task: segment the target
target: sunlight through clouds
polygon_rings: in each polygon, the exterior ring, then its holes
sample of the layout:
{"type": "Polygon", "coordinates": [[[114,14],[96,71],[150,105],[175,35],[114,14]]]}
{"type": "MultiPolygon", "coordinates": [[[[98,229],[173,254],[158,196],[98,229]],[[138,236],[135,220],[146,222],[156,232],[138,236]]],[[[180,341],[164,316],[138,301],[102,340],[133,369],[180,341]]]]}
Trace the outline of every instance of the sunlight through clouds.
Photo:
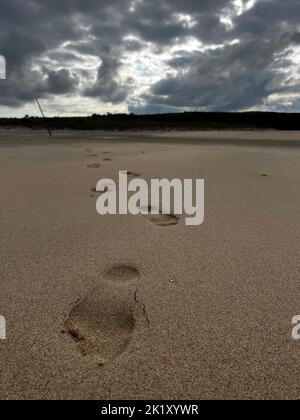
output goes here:
{"type": "Polygon", "coordinates": [[[52,7],[45,0],[32,0],[27,6],[25,19],[19,14],[19,26],[15,28],[10,19],[16,12],[13,6],[15,0],[3,0],[3,12],[0,17],[0,23],[4,36],[0,37],[0,53],[7,59],[8,77],[1,85],[0,105],[14,116],[24,109],[30,112],[35,96],[41,98],[53,114],[57,109],[58,115],[96,112],[127,112],[135,104],[134,111],[139,112],[162,109],[194,110],[238,111],[265,107],[275,95],[297,96],[299,85],[300,29],[299,25],[300,5],[299,0],[273,1],[237,0],[184,0],[116,0],[63,2],[63,6],[58,0],[52,0],[52,7]]]}

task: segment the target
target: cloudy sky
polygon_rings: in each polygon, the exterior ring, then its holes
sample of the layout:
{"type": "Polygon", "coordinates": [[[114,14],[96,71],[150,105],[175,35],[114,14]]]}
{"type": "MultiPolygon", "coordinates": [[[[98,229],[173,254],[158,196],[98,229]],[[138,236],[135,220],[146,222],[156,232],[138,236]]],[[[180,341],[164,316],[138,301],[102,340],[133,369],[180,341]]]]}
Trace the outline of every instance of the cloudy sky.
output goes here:
{"type": "Polygon", "coordinates": [[[196,110],[213,111],[273,110],[282,111],[300,111],[300,0],[77,0],[0,0],[0,54],[5,57],[7,65],[7,80],[0,80],[0,116],[19,116],[38,114],[32,99],[36,96],[40,98],[48,115],[72,115],[113,112],[153,113],[196,110]]]}

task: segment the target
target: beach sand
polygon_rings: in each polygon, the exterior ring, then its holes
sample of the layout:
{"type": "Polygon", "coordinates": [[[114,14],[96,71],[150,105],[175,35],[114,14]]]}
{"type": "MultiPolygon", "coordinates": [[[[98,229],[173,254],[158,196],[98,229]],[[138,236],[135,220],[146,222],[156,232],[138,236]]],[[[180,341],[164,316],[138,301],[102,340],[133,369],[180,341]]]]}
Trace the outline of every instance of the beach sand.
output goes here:
{"type": "Polygon", "coordinates": [[[300,313],[300,258],[300,133],[291,132],[161,133],[55,132],[52,140],[43,131],[15,130],[0,130],[0,312],[7,320],[7,341],[0,341],[0,399],[272,399],[299,398],[300,358],[300,342],[291,340],[292,318],[300,313]],[[118,170],[127,170],[147,180],[154,178],[205,178],[205,222],[202,226],[186,227],[182,217],[178,223],[167,226],[143,216],[99,216],[96,211],[96,182],[102,178],[118,179],[118,170]]]}

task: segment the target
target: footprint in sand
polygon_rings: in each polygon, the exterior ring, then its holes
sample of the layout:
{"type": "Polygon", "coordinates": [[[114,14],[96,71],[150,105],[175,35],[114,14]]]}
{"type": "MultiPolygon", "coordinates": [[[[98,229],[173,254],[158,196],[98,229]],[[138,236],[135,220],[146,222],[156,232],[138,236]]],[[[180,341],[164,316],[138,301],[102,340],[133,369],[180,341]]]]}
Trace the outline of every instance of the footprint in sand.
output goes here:
{"type": "Polygon", "coordinates": [[[87,165],[87,168],[90,168],[95,169],[100,168],[101,165],[98,163],[95,163],[87,165]]]}
{"type": "Polygon", "coordinates": [[[134,267],[126,265],[116,265],[111,269],[105,272],[104,277],[105,279],[115,283],[116,285],[120,285],[123,286],[129,284],[138,280],[140,276],[140,274],[138,270],[134,267]]]}
{"type": "Polygon", "coordinates": [[[127,174],[129,178],[135,178],[140,177],[140,174],[129,171],[127,171],[127,174]]]}
{"type": "MultiPolygon", "coordinates": [[[[181,219],[177,216],[172,214],[161,214],[163,213],[157,214],[151,214],[152,209],[150,206],[148,209],[148,214],[144,214],[144,217],[148,219],[151,222],[158,226],[163,227],[167,227],[177,225],[181,219]]],[[[146,209],[144,209],[145,211],[146,213],[146,209]]]]}
{"type": "Polygon", "coordinates": [[[134,306],[137,303],[136,296],[140,274],[138,270],[134,267],[123,265],[116,265],[104,274],[102,284],[90,292],[85,299],[81,300],[73,308],[64,324],[63,333],[67,335],[72,339],[77,350],[84,356],[94,358],[97,363],[101,366],[121,355],[126,349],[132,336],[135,324],[134,311],[134,306]]]}
{"type": "Polygon", "coordinates": [[[95,187],[94,186],[91,190],[92,193],[99,193],[100,195],[109,191],[114,191],[115,189],[115,185],[114,183],[110,183],[108,184],[104,187],[103,191],[97,191],[97,188],[95,187]]]}

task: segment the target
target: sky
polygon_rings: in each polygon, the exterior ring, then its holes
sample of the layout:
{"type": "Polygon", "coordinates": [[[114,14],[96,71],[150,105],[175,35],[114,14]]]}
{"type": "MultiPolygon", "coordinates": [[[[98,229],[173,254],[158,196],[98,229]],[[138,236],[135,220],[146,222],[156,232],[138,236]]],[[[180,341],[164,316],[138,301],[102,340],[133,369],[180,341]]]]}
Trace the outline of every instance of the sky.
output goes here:
{"type": "Polygon", "coordinates": [[[6,60],[6,80],[0,80],[0,116],[11,117],[38,114],[33,98],[39,97],[47,116],[83,115],[132,112],[137,114],[192,111],[273,111],[300,112],[300,0],[44,0],[0,0],[0,53],[6,60]]]}

